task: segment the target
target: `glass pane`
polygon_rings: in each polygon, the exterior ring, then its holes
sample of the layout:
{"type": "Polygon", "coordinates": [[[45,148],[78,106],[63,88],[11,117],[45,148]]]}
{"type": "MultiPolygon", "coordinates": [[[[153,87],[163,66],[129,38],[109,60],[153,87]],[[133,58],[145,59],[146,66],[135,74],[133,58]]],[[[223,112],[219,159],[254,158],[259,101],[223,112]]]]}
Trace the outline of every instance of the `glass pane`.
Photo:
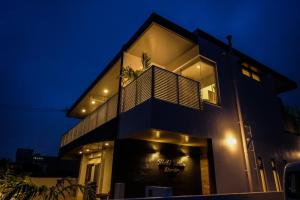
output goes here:
{"type": "Polygon", "coordinates": [[[250,77],[251,75],[249,71],[245,69],[242,69],[242,73],[246,76],[250,77]]]}
{"type": "Polygon", "coordinates": [[[258,69],[256,67],[252,66],[249,68],[254,72],[258,72],[258,69]]]}
{"type": "Polygon", "coordinates": [[[260,82],[260,77],[257,75],[253,73],[252,74],[252,78],[257,81],[260,82]]]}
{"type": "Polygon", "coordinates": [[[181,75],[190,78],[199,82],[200,82],[201,88],[202,99],[211,103],[216,104],[217,104],[218,100],[217,99],[217,94],[216,73],[215,64],[206,60],[202,59],[199,58],[199,59],[186,65],[181,71],[181,75]]]}

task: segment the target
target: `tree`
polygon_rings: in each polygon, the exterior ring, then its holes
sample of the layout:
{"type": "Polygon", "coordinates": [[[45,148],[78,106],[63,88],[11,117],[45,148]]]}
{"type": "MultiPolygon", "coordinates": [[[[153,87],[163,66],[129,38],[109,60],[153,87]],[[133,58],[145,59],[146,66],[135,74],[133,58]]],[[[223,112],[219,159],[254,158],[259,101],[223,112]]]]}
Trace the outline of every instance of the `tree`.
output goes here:
{"type": "Polygon", "coordinates": [[[83,192],[86,200],[95,199],[95,192],[94,188],[89,185],[83,186],[79,184],[75,184],[69,179],[62,179],[58,180],[56,185],[50,187],[44,186],[39,186],[32,183],[30,177],[25,175],[17,175],[11,171],[7,171],[0,175],[0,200],[29,200],[33,199],[42,200],[61,200],[66,199],[67,196],[73,194],[77,191],[83,192]]]}

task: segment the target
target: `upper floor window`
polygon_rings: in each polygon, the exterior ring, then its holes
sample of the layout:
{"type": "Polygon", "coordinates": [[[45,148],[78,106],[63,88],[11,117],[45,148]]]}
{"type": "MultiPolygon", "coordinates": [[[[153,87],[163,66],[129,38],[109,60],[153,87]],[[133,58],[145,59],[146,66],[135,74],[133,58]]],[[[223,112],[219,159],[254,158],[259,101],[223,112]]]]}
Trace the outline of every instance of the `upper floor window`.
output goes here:
{"type": "Polygon", "coordinates": [[[218,102],[218,90],[216,74],[216,68],[215,63],[207,59],[206,59],[199,56],[190,61],[186,64],[180,69],[180,74],[183,76],[190,78],[199,82],[200,82],[200,87],[202,98],[203,100],[208,102],[210,103],[217,104],[218,102]]]}
{"type": "Polygon", "coordinates": [[[244,62],[243,64],[242,62],[242,68],[241,70],[242,74],[250,78],[251,78],[256,81],[260,82],[261,80],[260,73],[259,75],[259,70],[255,67],[249,64],[244,62]]]}

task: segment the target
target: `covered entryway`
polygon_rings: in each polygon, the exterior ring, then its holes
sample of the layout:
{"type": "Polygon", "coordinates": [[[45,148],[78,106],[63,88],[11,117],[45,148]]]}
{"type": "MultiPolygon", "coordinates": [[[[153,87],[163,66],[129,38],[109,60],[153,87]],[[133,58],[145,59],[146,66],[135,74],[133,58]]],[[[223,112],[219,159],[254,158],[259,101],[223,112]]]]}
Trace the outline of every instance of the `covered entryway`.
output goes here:
{"type": "Polygon", "coordinates": [[[161,130],[151,130],[146,132],[137,134],[136,137],[117,140],[115,143],[115,167],[113,183],[121,183],[125,185],[125,198],[140,197],[145,197],[146,186],[172,187],[172,195],[193,195],[210,194],[215,192],[215,186],[213,162],[211,147],[211,141],[208,139],[200,139],[183,134],[166,132],[161,130]]]}
{"type": "MultiPolygon", "coordinates": [[[[96,188],[96,193],[99,197],[99,195],[110,195],[111,184],[112,166],[113,156],[113,152],[114,142],[98,142],[100,143],[95,143],[83,146],[79,152],[81,155],[81,160],[79,176],[79,184],[83,185],[90,184],[94,184],[96,188]]],[[[82,199],[82,193],[78,192],[77,199],[82,199]]]]}

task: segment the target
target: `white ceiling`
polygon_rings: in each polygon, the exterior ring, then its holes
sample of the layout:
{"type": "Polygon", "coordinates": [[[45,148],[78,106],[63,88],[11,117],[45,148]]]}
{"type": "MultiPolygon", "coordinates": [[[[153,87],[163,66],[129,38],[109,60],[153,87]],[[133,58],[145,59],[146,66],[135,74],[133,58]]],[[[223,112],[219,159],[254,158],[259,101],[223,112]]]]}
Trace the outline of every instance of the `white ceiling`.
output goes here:
{"type": "Polygon", "coordinates": [[[160,65],[167,65],[176,58],[180,56],[185,52],[192,48],[195,44],[195,43],[157,24],[153,23],[136,41],[128,50],[127,52],[131,54],[140,57],[144,51],[151,57],[151,61],[160,65]]]}

